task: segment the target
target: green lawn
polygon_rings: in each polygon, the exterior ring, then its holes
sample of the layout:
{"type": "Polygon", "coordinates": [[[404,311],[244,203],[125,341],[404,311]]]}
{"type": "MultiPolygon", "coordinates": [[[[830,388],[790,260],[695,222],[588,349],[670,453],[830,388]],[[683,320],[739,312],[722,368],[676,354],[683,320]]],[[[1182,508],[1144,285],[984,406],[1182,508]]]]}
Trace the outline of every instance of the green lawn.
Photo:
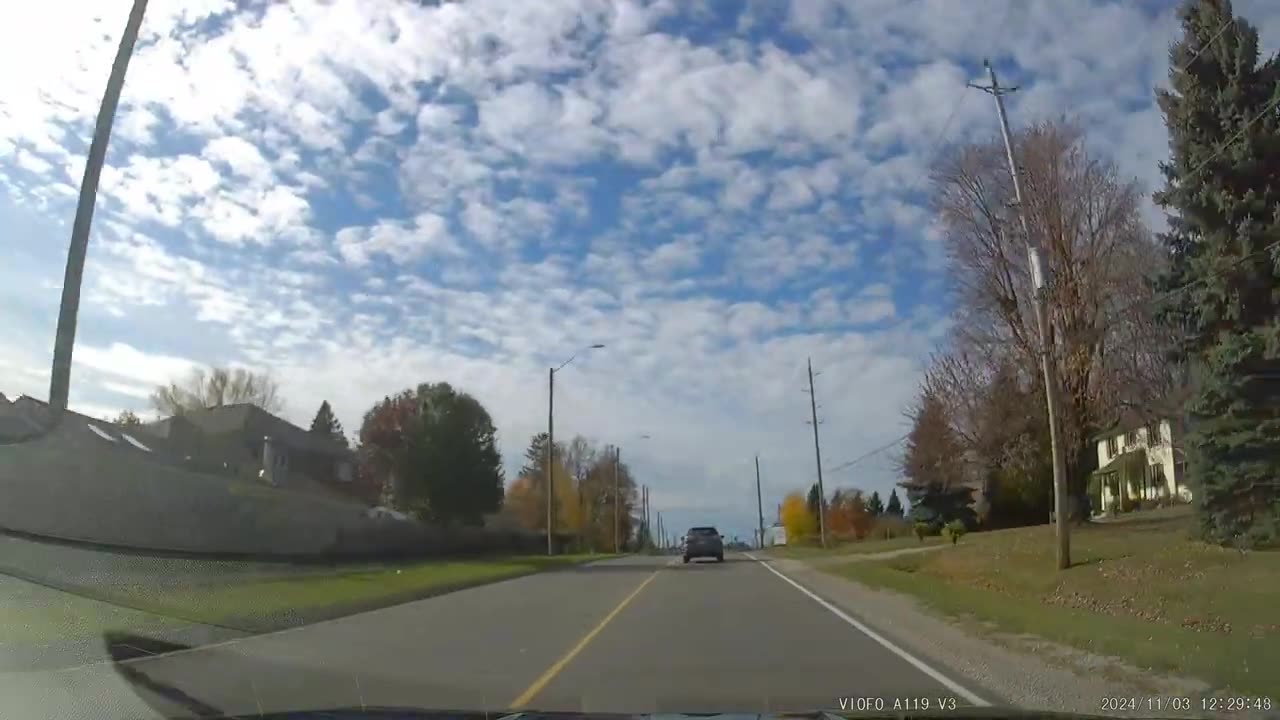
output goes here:
{"type": "Polygon", "coordinates": [[[855,542],[847,542],[835,544],[825,549],[812,544],[803,544],[769,547],[764,552],[771,556],[801,559],[875,553],[940,544],[944,540],[939,536],[927,537],[922,541],[912,536],[880,540],[866,540],[855,542]]]}
{"type": "Polygon", "coordinates": [[[125,628],[153,631],[160,631],[185,625],[182,621],[158,616],[128,608],[121,607],[9,578],[0,578],[0,644],[35,645],[87,638],[98,638],[107,630],[125,628]]]}
{"type": "Polygon", "coordinates": [[[0,622],[4,627],[0,641],[44,642],[100,635],[104,629],[132,629],[143,625],[157,627],[184,622],[201,622],[252,631],[267,630],[393,604],[446,591],[608,557],[604,555],[563,555],[439,561],[273,579],[260,579],[201,588],[185,588],[164,592],[141,586],[130,589],[95,589],[92,599],[42,588],[45,594],[56,593],[57,604],[46,601],[39,605],[24,602],[0,603],[0,622]]]}
{"type": "Polygon", "coordinates": [[[1077,528],[1072,537],[1072,567],[1066,571],[1055,570],[1052,527],[1046,526],[968,535],[956,547],[871,562],[840,564],[826,570],[867,583],[913,594],[943,613],[980,619],[1009,632],[1031,634],[1101,654],[1121,657],[1136,665],[1200,678],[1224,690],[1280,696],[1280,551],[1241,553],[1189,540],[1192,521],[1186,507],[1176,511],[1135,514],[1122,522],[1077,528]]]}

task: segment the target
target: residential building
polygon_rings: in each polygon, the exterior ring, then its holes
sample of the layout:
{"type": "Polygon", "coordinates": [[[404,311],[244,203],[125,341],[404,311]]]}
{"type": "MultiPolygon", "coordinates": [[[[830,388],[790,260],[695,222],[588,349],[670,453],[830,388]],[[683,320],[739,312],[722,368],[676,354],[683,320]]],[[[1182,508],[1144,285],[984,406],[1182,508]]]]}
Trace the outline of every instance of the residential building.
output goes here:
{"type": "Polygon", "coordinates": [[[342,442],[307,431],[254,405],[235,404],[192,411],[144,425],[147,432],[165,439],[171,447],[184,454],[191,466],[211,472],[228,472],[246,478],[257,479],[274,486],[357,498],[370,503],[377,502],[376,494],[364,493],[362,484],[355,482],[355,454],[342,442]]]}
{"type": "Polygon", "coordinates": [[[1111,428],[1094,436],[1098,462],[1091,487],[1096,513],[1112,512],[1138,500],[1191,500],[1191,494],[1185,483],[1185,460],[1180,444],[1181,426],[1170,417],[1127,413],[1111,428]]]}

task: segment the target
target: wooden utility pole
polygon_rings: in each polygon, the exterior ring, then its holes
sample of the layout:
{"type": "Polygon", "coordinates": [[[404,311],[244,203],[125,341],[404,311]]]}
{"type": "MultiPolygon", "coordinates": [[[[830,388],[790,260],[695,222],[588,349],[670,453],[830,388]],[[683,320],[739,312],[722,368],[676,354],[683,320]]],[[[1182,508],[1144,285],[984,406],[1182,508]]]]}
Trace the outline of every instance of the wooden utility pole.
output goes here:
{"type": "Polygon", "coordinates": [[[758,454],[755,459],[756,484],[758,512],[758,528],[759,532],[758,541],[759,547],[763,550],[764,544],[764,532],[762,506],[762,502],[759,461],[758,454]]]}
{"type": "Polygon", "coordinates": [[[1016,91],[1017,87],[1001,88],[998,84],[995,72],[988,61],[984,60],[991,86],[969,85],[994,96],[1007,158],[1035,296],[1034,305],[1040,343],[1040,359],[1046,394],[1046,407],[1050,432],[1055,508],[1055,520],[1057,567],[1062,570],[1070,567],[1069,513],[1065,457],[1061,441],[1058,413],[1059,400],[1056,369],[1053,354],[1053,340],[1048,317],[1048,298],[1041,249],[1030,232],[1003,97],[1006,93],[1016,91]]]}
{"type": "Polygon", "coordinates": [[[819,422],[816,412],[816,394],[814,388],[814,373],[812,367],[811,359],[808,359],[808,377],[809,385],[808,390],[811,400],[811,408],[815,453],[817,468],[817,482],[819,495],[818,512],[821,545],[824,549],[827,545],[825,527],[825,505],[826,499],[824,490],[818,426],[819,422]]]}

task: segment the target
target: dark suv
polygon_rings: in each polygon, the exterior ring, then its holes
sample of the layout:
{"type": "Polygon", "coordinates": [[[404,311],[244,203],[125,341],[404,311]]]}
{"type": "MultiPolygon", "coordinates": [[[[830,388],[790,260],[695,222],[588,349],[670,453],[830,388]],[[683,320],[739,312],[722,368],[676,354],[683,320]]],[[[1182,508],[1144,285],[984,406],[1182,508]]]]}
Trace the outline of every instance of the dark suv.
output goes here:
{"type": "Polygon", "coordinates": [[[713,527],[695,527],[690,529],[686,535],[684,546],[683,560],[686,564],[692,559],[702,557],[715,558],[717,562],[723,562],[724,556],[723,540],[717,529],[713,527]]]}

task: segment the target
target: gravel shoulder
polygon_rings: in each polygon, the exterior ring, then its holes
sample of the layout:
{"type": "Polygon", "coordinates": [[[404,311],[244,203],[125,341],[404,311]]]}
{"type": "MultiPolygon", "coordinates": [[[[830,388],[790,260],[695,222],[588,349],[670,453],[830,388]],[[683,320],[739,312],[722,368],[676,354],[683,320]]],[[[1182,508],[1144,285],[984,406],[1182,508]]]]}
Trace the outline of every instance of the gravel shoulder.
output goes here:
{"type": "MultiPolygon", "coordinates": [[[[1149,702],[1160,702],[1159,698],[1190,697],[1194,708],[1208,688],[1198,681],[1152,674],[1129,667],[1113,658],[1103,658],[1031,637],[997,633],[970,621],[944,619],[923,608],[913,597],[868,586],[830,574],[809,563],[790,559],[765,559],[773,567],[876,630],[912,654],[975,691],[996,706],[1033,710],[1130,717],[1211,717],[1205,712],[1176,712],[1169,708],[1147,710],[1149,702]],[[1138,707],[1136,712],[1117,711],[1107,706],[1112,698],[1131,698],[1138,707]]],[[[866,557],[881,560],[887,555],[866,557]]]]}

